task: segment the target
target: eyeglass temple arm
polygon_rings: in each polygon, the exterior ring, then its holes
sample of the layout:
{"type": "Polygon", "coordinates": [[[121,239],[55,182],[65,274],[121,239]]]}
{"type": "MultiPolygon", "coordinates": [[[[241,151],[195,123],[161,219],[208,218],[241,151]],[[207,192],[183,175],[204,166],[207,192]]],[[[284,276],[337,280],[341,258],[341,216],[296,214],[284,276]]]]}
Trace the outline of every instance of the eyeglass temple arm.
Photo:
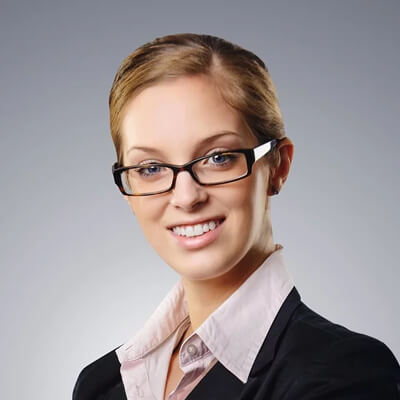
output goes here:
{"type": "Polygon", "coordinates": [[[277,139],[274,139],[261,145],[256,147],[254,150],[255,157],[255,161],[256,161],[269,152],[272,148],[276,146],[276,144],[281,140],[277,139]]]}

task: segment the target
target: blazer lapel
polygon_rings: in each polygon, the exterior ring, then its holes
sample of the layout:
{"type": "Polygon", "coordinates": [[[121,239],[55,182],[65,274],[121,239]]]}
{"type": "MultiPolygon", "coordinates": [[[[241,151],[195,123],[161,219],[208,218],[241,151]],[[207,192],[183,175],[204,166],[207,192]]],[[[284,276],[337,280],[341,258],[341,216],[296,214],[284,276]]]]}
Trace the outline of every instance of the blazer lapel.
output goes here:
{"type": "Polygon", "coordinates": [[[222,365],[221,363],[217,362],[196,386],[188,396],[186,400],[217,400],[226,399],[233,400],[237,399],[245,385],[240,380],[222,365]]]}
{"type": "Polygon", "coordinates": [[[254,363],[249,376],[252,377],[258,375],[261,370],[265,370],[272,362],[275,356],[278,341],[281,335],[284,331],[294,311],[301,303],[301,299],[297,290],[294,286],[293,288],[279,310],[259,352],[254,363]]]}
{"type": "Polygon", "coordinates": [[[294,287],[282,305],[271,327],[257,356],[250,373],[248,382],[245,384],[241,381],[221,364],[217,362],[198,384],[188,396],[186,400],[214,400],[227,399],[232,400],[239,399],[246,389],[249,395],[243,398],[252,399],[251,394],[254,388],[250,388],[252,382],[256,381],[256,377],[262,370],[265,375],[265,369],[269,367],[274,358],[277,343],[289,320],[295,310],[301,303],[300,295],[295,287],[294,287]]]}
{"type": "Polygon", "coordinates": [[[120,364],[114,349],[89,365],[84,368],[79,375],[73,390],[72,400],[126,400],[126,397],[120,373],[120,364]]]}

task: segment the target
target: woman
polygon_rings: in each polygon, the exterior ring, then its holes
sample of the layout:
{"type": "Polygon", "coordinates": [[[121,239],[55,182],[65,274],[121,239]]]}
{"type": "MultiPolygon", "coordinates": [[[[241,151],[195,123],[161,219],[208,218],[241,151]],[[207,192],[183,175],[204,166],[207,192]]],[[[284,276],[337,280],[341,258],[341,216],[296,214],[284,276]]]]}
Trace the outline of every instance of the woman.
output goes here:
{"type": "Polygon", "coordinates": [[[252,53],[224,40],[206,35],[180,34],[159,38],[142,46],[124,60],[117,73],[110,94],[110,125],[118,160],[113,167],[114,179],[139,222],[147,239],[156,251],[181,277],[139,333],[133,338],[88,366],[81,372],[74,389],[74,399],[294,399],[399,399],[400,368],[391,351],[381,342],[328,321],[304,305],[285,266],[282,246],[273,242],[270,214],[270,197],[278,194],[288,176],[293,156],[293,143],[286,137],[275,91],[264,63],[252,53]]]}

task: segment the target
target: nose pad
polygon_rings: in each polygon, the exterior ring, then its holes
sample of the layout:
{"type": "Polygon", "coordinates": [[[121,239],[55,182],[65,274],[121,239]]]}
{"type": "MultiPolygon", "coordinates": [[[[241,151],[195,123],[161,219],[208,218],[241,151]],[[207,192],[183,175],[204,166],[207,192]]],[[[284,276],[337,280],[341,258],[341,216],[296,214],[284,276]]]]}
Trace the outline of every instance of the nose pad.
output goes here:
{"type": "Polygon", "coordinates": [[[172,192],[170,203],[175,207],[181,208],[185,210],[190,210],[207,200],[208,196],[206,189],[195,181],[188,171],[182,171],[177,174],[174,188],[172,192]]]}

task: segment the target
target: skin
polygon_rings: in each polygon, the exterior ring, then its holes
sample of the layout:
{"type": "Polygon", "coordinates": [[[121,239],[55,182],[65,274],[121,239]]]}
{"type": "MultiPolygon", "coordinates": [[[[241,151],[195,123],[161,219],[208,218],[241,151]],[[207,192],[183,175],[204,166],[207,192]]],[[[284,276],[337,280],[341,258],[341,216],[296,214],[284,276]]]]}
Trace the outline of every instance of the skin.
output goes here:
{"type": "MultiPolygon", "coordinates": [[[[187,171],[178,174],[174,190],[163,194],[145,197],[125,196],[148,241],[160,256],[181,276],[187,302],[191,325],[184,339],[200,326],[204,320],[248,278],[275,249],[272,232],[270,214],[270,198],[273,187],[280,190],[288,175],[293,155],[293,143],[287,138],[279,144],[279,163],[273,168],[265,160],[260,160],[254,165],[252,175],[239,181],[219,186],[201,186],[194,181],[187,171]],[[212,219],[218,215],[225,218],[218,236],[213,242],[199,249],[185,249],[176,240],[167,227],[199,219],[212,219]]],[[[210,78],[198,75],[161,82],[142,91],[127,104],[122,121],[122,148],[124,165],[138,164],[144,161],[155,161],[182,164],[216,150],[239,148],[251,148],[257,145],[256,138],[246,127],[239,113],[224,102],[213,82],[210,78]],[[236,133],[209,139],[222,130],[236,133]],[[136,147],[149,147],[155,150],[140,150],[136,147]]],[[[172,363],[167,386],[174,387],[177,378],[176,365],[172,363]]]]}

